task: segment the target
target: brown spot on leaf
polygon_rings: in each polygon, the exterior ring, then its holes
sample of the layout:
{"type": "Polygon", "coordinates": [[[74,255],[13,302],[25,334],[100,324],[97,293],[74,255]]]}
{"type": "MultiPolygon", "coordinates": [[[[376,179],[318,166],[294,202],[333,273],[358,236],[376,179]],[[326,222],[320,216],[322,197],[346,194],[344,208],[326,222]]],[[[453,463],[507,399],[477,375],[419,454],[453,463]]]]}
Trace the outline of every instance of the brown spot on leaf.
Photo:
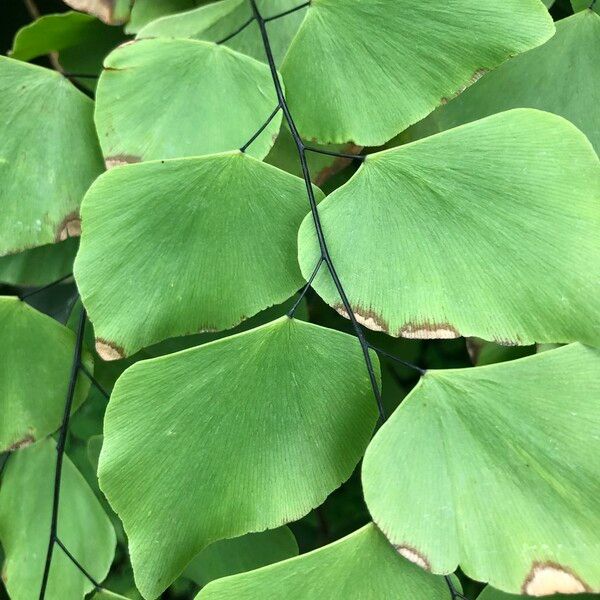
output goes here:
{"type": "Polygon", "coordinates": [[[570,594],[574,594],[590,592],[591,590],[588,585],[577,576],[572,570],[557,563],[551,562],[536,562],[529,573],[522,586],[522,593],[531,596],[544,596],[557,593],[570,594]]]}
{"type": "MultiPolygon", "coordinates": [[[[325,183],[332,177],[352,162],[350,158],[337,157],[330,165],[322,169],[315,177],[313,183],[318,186],[321,186],[325,183]]],[[[352,143],[345,145],[341,152],[349,154],[358,154],[362,151],[363,147],[352,143]]]]}
{"type": "Polygon", "coordinates": [[[424,322],[422,323],[407,323],[400,329],[399,336],[410,339],[455,339],[461,336],[459,332],[451,325],[447,323],[438,323],[424,322]]]}
{"type": "Polygon", "coordinates": [[[115,167],[124,165],[128,164],[132,164],[141,162],[141,158],[134,155],[120,154],[105,158],[105,165],[107,170],[115,167]]]}
{"type": "MultiPolygon", "coordinates": [[[[357,321],[361,324],[370,329],[375,331],[388,332],[389,328],[388,324],[378,314],[371,310],[366,310],[360,307],[351,306],[352,310],[357,321]]],[[[344,306],[340,304],[338,304],[333,307],[339,314],[348,319],[350,318],[344,306]]]]}
{"type": "Polygon", "coordinates": [[[55,242],[63,241],[72,237],[79,237],[81,234],[81,221],[79,216],[75,211],[63,219],[63,221],[59,224],[55,238],[55,242]]]}
{"type": "Polygon", "coordinates": [[[450,98],[445,97],[441,98],[441,104],[444,105],[461,94],[469,87],[475,83],[488,72],[488,69],[480,68],[475,71],[473,75],[467,83],[459,88],[450,98]]]}
{"type": "Polygon", "coordinates": [[[430,572],[431,567],[429,562],[427,558],[413,547],[406,545],[394,545],[399,554],[411,562],[419,566],[425,570],[430,572]]]}
{"type": "Polygon", "coordinates": [[[124,350],[119,346],[111,342],[101,339],[95,339],[95,348],[98,355],[105,361],[111,361],[118,360],[124,358],[125,354],[124,350]]]}
{"type": "Polygon", "coordinates": [[[6,449],[10,452],[13,452],[28,446],[32,444],[37,440],[31,435],[27,435],[10,446],[6,449]]]}

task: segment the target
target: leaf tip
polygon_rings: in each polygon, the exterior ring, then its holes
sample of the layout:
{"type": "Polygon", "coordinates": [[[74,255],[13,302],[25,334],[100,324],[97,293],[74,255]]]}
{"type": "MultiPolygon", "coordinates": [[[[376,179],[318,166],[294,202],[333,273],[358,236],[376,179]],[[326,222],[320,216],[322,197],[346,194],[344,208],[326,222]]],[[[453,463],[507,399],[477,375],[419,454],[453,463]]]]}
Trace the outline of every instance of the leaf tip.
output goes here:
{"type": "Polygon", "coordinates": [[[421,553],[413,547],[406,545],[395,545],[395,548],[399,554],[405,558],[409,561],[417,565],[423,569],[427,571],[431,571],[431,566],[429,560],[421,553]]]}
{"type": "Polygon", "coordinates": [[[128,164],[132,164],[141,162],[141,158],[139,156],[124,154],[117,155],[111,156],[105,158],[105,164],[107,171],[115,167],[124,165],[128,164]]]}
{"type": "Polygon", "coordinates": [[[74,237],[79,237],[81,234],[81,221],[79,215],[74,212],[68,215],[62,220],[57,229],[57,232],[55,238],[55,242],[65,241],[69,238],[74,237]]]}
{"type": "Polygon", "coordinates": [[[112,361],[121,359],[125,357],[125,354],[123,349],[115,344],[102,339],[96,339],[95,344],[95,348],[97,353],[103,361],[112,361]]]}
{"type": "Polygon", "coordinates": [[[457,329],[448,323],[433,323],[425,321],[421,323],[414,323],[410,322],[405,324],[400,330],[398,337],[403,337],[409,339],[455,339],[461,337],[457,329]]]}
{"type": "Polygon", "coordinates": [[[543,563],[534,563],[522,586],[522,594],[532,596],[544,596],[557,593],[572,594],[591,592],[590,588],[568,568],[553,562],[547,562],[543,563]]]}

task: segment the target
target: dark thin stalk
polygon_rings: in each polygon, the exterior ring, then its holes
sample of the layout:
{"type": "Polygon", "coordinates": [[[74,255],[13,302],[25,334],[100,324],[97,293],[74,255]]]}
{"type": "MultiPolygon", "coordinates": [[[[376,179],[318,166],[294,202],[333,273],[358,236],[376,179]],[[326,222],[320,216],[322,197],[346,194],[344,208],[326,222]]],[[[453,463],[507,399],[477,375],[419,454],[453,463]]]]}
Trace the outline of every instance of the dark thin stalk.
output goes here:
{"type": "Polygon", "coordinates": [[[310,5],[310,0],[297,6],[269,17],[263,19],[265,23],[281,18],[293,13],[306,7],[310,5]]]}
{"type": "Polygon", "coordinates": [[[89,379],[93,386],[108,400],[110,396],[109,392],[101,385],[89,370],[82,362],[80,367],[85,376],[89,379]]]}
{"type": "Polygon", "coordinates": [[[294,314],[305,295],[312,284],[318,273],[324,261],[323,257],[321,256],[314,270],[306,284],[303,288],[298,298],[288,313],[289,318],[293,318],[294,314]]]}
{"type": "Polygon", "coordinates": [[[20,299],[23,300],[53,287],[59,284],[72,277],[74,274],[70,273],[50,283],[30,292],[20,295],[20,299]]]}
{"type": "Polygon", "coordinates": [[[308,151],[325,155],[342,158],[345,158],[362,162],[367,158],[363,155],[351,154],[332,151],[311,147],[305,146],[305,150],[308,151]]]}
{"type": "Polygon", "coordinates": [[[253,135],[240,149],[243,154],[249,146],[253,143],[266,128],[277,114],[282,107],[278,104],[274,110],[263,124],[253,135]]]}
{"type": "Polygon", "coordinates": [[[39,600],[44,600],[46,592],[54,547],[58,539],[57,533],[62,471],[69,422],[74,398],[77,379],[81,363],[86,316],[85,308],[82,308],[79,318],[72,364],[62,420],[56,449],[57,453],[55,472],[53,498],[51,522],[49,540],[42,581],[40,589],[39,600]]]}
{"type": "Polygon", "coordinates": [[[23,2],[30,16],[33,20],[37,20],[41,16],[38,8],[34,0],[23,0],[23,2]]]}
{"type": "Polygon", "coordinates": [[[310,173],[305,152],[306,148],[300,136],[286,101],[275,63],[265,22],[260,13],[255,0],[249,0],[255,18],[258,23],[267,59],[278,99],[298,152],[312,215],[323,260],[327,266],[346,312],[350,319],[360,343],[367,369],[370,381],[376,400],[381,420],[384,421],[386,417],[379,386],[369,351],[369,347],[360,325],[357,320],[336,270],[328,249],[323,230],[311,181],[310,173]]]}
{"type": "Polygon", "coordinates": [[[386,357],[418,372],[422,375],[426,374],[426,370],[414,364],[409,362],[402,359],[379,348],[369,345],[370,348],[376,352],[386,357]]]}
{"type": "Polygon", "coordinates": [[[100,587],[98,583],[70,552],[58,537],[55,539],[56,543],[63,551],[71,561],[79,570],[97,589],[100,587]]]}
{"type": "Polygon", "coordinates": [[[230,34],[224,38],[216,42],[216,44],[222,44],[228,41],[240,33],[245,29],[256,19],[252,16],[238,28],[230,34]]]}

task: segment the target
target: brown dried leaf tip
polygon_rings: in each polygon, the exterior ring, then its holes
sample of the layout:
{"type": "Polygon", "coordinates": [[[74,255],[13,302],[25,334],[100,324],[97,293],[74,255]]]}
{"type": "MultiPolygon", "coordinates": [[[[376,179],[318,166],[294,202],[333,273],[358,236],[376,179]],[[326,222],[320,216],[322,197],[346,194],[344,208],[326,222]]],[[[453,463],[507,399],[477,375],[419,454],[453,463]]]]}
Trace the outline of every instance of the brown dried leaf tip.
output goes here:
{"type": "Polygon", "coordinates": [[[591,590],[572,570],[559,564],[551,562],[534,563],[532,568],[524,582],[522,588],[522,594],[532,596],[544,596],[557,593],[570,594],[574,594],[590,592],[591,590]]]}
{"type": "Polygon", "coordinates": [[[407,323],[400,329],[399,336],[410,339],[455,339],[460,337],[460,333],[453,326],[448,323],[438,323],[424,322],[422,323],[407,323]]]}
{"type": "Polygon", "coordinates": [[[141,162],[141,158],[139,156],[123,154],[111,156],[105,158],[105,165],[107,170],[110,170],[112,168],[128,164],[132,164],[141,162]]]}
{"type": "Polygon", "coordinates": [[[410,546],[406,545],[395,545],[397,552],[402,556],[411,562],[419,566],[425,570],[430,572],[431,567],[429,562],[427,558],[421,553],[414,548],[410,546]]]}
{"type": "Polygon", "coordinates": [[[105,361],[111,361],[118,360],[124,358],[125,354],[123,349],[115,344],[106,340],[100,339],[95,339],[95,348],[98,355],[105,361]]]}
{"type": "Polygon", "coordinates": [[[79,11],[86,12],[95,16],[105,23],[112,25],[124,24],[125,20],[118,15],[115,15],[115,6],[119,0],[65,0],[65,3],[71,7],[79,11]]]}
{"type": "MultiPolygon", "coordinates": [[[[384,321],[380,315],[371,310],[366,310],[360,307],[355,307],[351,307],[355,317],[358,322],[368,328],[374,331],[389,332],[389,327],[386,321],[384,321]]],[[[338,304],[333,307],[339,314],[348,319],[350,318],[348,313],[343,305],[338,304]]]]}
{"type": "Polygon", "coordinates": [[[79,215],[74,211],[62,220],[57,229],[55,240],[57,242],[64,241],[72,237],[80,237],[81,233],[81,221],[79,215]]]}
{"type": "Polygon", "coordinates": [[[32,444],[37,440],[30,434],[25,436],[8,447],[8,452],[13,452],[28,446],[32,444]]]}
{"type": "Polygon", "coordinates": [[[467,83],[459,88],[450,98],[445,97],[441,98],[441,105],[444,105],[461,94],[468,88],[475,83],[488,72],[488,69],[480,68],[475,71],[473,75],[467,83]]]}

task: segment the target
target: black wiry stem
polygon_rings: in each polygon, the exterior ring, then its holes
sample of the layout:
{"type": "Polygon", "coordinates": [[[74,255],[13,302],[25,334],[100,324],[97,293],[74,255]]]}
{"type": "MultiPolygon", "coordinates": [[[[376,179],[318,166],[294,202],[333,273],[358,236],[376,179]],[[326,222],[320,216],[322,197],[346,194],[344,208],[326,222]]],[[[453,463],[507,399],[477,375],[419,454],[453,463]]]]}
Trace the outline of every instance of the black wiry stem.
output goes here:
{"type": "Polygon", "coordinates": [[[249,146],[253,143],[266,128],[277,114],[282,107],[278,104],[277,106],[264,123],[252,136],[240,149],[243,154],[249,146]]]}
{"type": "Polygon", "coordinates": [[[384,356],[418,372],[422,375],[426,374],[426,370],[414,364],[404,360],[398,357],[383,350],[372,345],[369,345],[370,348],[379,354],[384,356]]]}
{"type": "Polygon", "coordinates": [[[343,153],[332,151],[330,151],[318,148],[305,146],[305,150],[308,151],[325,155],[341,158],[345,158],[362,162],[364,162],[366,157],[362,155],[343,153]]]}
{"type": "Polygon", "coordinates": [[[272,77],[279,103],[297,148],[304,178],[312,215],[323,260],[327,266],[346,312],[350,319],[360,343],[374,395],[377,403],[381,420],[384,421],[386,417],[379,386],[370,354],[369,347],[361,327],[357,320],[336,270],[326,242],[311,181],[310,173],[306,158],[306,148],[301,138],[287,104],[280,81],[272,51],[265,21],[261,15],[255,0],[249,0],[255,18],[258,24],[272,77]]]}
{"type": "Polygon", "coordinates": [[[85,365],[81,362],[80,369],[90,381],[95,388],[108,400],[110,398],[110,394],[97,380],[85,365]]]}
{"type": "Polygon", "coordinates": [[[290,318],[293,318],[294,314],[305,295],[312,284],[320,269],[324,261],[323,257],[321,256],[314,270],[306,284],[303,288],[298,298],[288,313],[287,313],[290,318]]]}
{"type": "Polygon", "coordinates": [[[30,292],[20,295],[20,299],[23,300],[53,287],[65,281],[74,275],[70,273],[50,283],[30,292]]]}
{"type": "Polygon", "coordinates": [[[219,45],[224,43],[236,36],[249,26],[255,19],[253,15],[238,28],[230,34],[224,38],[216,42],[219,45]]]}
{"type": "Polygon", "coordinates": [[[98,583],[70,552],[62,542],[58,536],[55,541],[56,543],[63,551],[71,561],[80,571],[94,586],[97,590],[100,587],[98,583]]]}
{"type": "Polygon", "coordinates": [[[80,369],[86,318],[85,309],[81,308],[78,324],[74,352],[61,426],[59,432],[59,436],[56,448],[57,454],[55,469],[53,500],[51,520],[49,540],[42,581],[40,589],[39,600],[44,600],[48,582],[54,547],[58,540],[57,533],[62,471],[68,429],[78,375],[80,369]]]}
{"type": "Polygon", "coordinates": [[[297,6],[269,17],[263,19],[265,23],[284,17],[308,6],[311,4],[310,0],[297,6]]]}

